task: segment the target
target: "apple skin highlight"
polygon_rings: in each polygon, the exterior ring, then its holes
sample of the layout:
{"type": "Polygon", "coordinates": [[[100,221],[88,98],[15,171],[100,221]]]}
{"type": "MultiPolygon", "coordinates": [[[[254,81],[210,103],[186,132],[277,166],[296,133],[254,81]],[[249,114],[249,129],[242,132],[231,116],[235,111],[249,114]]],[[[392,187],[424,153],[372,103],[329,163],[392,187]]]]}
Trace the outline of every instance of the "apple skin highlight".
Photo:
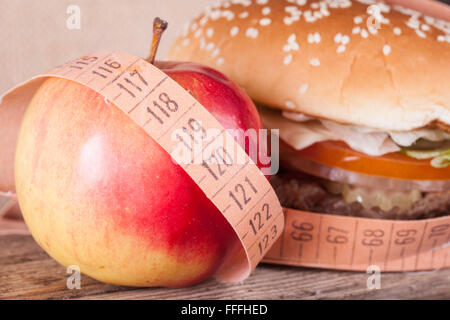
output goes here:
{"type": "MultiPolygon", "coordinates": [[[[121,285],[181,287],[199,282],[211,276],[233,255],[240,249],[240,243],[234,231],[224,217],[182,168],[174,163],[166,151],[116,107],[93,90],[69,80],[50,78],[40,87],[28,107],[20,130],[15,161],[15,176],[18,199],[27,225],[38,244],[63,266],[77,265],[83,273],[103,282],[121,285]]],[[[218,72],[192,63],[165,62],[155,64],[191,93],[226,129],[261,129],[262,125],[254,105],[244,91],[218,72]]]]}

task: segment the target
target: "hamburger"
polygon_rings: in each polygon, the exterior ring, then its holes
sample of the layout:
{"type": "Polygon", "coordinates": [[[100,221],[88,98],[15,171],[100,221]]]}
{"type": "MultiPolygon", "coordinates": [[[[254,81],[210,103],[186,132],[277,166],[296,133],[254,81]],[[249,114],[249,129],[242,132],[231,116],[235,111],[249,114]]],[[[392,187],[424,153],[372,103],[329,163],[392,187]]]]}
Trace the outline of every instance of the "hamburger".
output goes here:
{"type": "Polygon", "coordinates": [[[283,206],[312,212],[386,219],[422,219],[450,214],[450,23],[398,5],[391,6],[373,1],[325,0],[319,1],[285,0],[223,1],[208,8],[188,25],[172,47],[168,59],[196,61],[219,70],[243,87],[258,106],[264,125],[270,129],[279,129],[281,171],[270,180],[283,206]]]}

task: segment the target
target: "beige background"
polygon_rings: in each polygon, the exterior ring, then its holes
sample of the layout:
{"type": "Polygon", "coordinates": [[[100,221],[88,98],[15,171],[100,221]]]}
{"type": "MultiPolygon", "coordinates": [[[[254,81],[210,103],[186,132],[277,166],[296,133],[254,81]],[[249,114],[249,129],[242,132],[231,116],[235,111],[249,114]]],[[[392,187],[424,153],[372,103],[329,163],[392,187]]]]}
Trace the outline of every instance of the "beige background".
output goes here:
{"type": "Polygon", "coordinates": [[[96,50],[118,50],[145,57],[148,50],[152,33],[152,21],[155,16],[159,16],[169,22],[169,27],[162,41],[158,56],[161,60],[167,51],[170,44],[181,30],[184,23],[199,14],[211,0],[76,0],[0,0],[0,66],[1,70],[0,83],[0,94],[31,76],[47,70],[54,66],[81,55],[96,50]],[[69,5],[78,5],[81,10],[81,30],[69,30],[66,25],[69,16],[66,12],[69,5]]]}

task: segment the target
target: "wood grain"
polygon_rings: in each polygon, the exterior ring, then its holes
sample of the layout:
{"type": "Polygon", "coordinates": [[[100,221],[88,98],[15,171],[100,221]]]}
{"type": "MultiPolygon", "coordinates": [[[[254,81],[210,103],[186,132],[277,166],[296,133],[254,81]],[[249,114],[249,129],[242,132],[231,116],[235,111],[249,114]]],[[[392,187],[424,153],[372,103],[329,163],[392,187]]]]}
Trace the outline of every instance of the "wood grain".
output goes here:
{"type": "Polygon", "coordinates": [[[243,284],[230,284],[211,279],[193,287],[177,289],[157,288],[130,288],[104,284],[83,275],[81,279],[81,290],[69,290],[66,286],[67,277],[66,270],[46,254],[34,241],[30,236],[9,235],[0,237],[0,299],[450,299],[450,269],[422,272],[394,273],[383,273],[381,277],[381,290],[368,290],[366,284],[369,274],[271,265],[260,265],[252,275],[243,284]]]}

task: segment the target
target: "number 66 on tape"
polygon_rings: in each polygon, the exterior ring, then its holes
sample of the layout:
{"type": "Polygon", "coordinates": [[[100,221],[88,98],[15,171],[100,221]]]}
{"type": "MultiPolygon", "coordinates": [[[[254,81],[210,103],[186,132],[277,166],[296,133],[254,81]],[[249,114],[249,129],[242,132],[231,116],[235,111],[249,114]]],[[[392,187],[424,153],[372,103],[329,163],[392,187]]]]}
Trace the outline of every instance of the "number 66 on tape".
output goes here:
{"type": "MultiPolygon", "coordinates": [[[[157,142],[171,155],[179,146],[179,141],[172,138],[172,134],[179,128],[194,126],[203,132],[217,132],[207,138],[207,143],[193,150],[193,159],[207,150],[217,159],[233,153],[232,159],[244,159],[244,161],[229,163],[219,168],[213,163],[186,161],[178,163],[198,185],[231,224],[239,238],[243,248],[239,256],[218,272],[217,277],[226,281],[239,281],[245,279],[251,273],[283,231],[284,219],[282,208],[268,180],[240,146],[220,123],[184,89],[160,70],[142,59],[124,53],[114,52],[95,52],[69,62],[41,75],[34,77],[9,93],[15,97],[24,96],[22,103],[31,98],[32,94],[47,77],[59,77],[77,82],[94,90],[113,103],[157,142]],[[223,141],[228,141],[225,147],[223,141]]],[[[7,103],[8,93],[2,103],[7,103]]]]}

